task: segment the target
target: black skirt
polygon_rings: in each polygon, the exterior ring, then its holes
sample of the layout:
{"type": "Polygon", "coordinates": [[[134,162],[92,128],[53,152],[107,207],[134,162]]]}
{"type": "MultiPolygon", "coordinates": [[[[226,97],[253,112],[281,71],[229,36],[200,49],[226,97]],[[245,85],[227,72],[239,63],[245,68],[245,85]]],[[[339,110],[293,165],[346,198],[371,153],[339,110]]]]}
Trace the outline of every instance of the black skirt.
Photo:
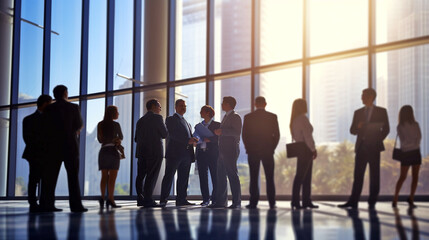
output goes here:
{"type": "Polygon", "coordinates": [[[102,147],[100,150],[98,160],[99,170],[117,170],[119,169],[120,161],[120,157],[118,152],[115,146],[108,146],[106,147],[102,147]]]}
{"type": "Polygon", "coordinates": [[[422,159],[420,151],[420,149],[415,149],[417,150],[413,150],[405,152],[402,153],[403,157],[403,159],[401,162],[401,166],[406,166],[419,165],[422,163],[422,159]]]}

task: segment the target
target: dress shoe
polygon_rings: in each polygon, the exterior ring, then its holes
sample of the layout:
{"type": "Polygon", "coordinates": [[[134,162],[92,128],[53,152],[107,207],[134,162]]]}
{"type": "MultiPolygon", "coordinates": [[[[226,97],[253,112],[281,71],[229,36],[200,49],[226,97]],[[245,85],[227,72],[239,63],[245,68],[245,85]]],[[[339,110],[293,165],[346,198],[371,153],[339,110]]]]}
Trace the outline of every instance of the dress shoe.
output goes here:
{"type": "Polygon", "coordinates": [[[106,199],[106,207],[109,208],[109,207],[116,208],[121,208],[121,206],[119,205],[115,205],[117,204],[113,202],[108,199],[107,201],[106,199]]]}
{"type": "Polygon", "coordinates": [[[410,197],[409,199],[408,197],[407,201],[409,205],[409,208],[417,208],[417,206],[412,202],[411,201],[410,197]]]}
{"type": "Polygon", "coordinates": [[[89,210],[87,208],[81,207],[82,208],[71,209],[71,212],[78,213],[86,212],[89,210]]]}
{"type": "Polygon", "coordinates": [[[202,201],[204,202],[200,203],[201,206],[206,207],[209,205],[209,201],[202,201]]]}
{"type": "Polygon", "coordinates": [[[146,203],[142,206],[144,206],[144,208],[150,208],[163,207],[162,205],[158,204],[154,201],[150,203],[146,203]]]}
{"type": "Polygon", "coordinates": [[[186,200],[182,202],[176,202],[176,206],[188,206],[197,205],[194,203],[192,203],[186,200]]]}
{"type": "Polygon", "coordinates": [[[343,204],[337,205],[337,207],[342,208],[348,208],[357,209],[357,203],[355,204],[350,203],[347,203],[343,204]]]}
{"type": "Polygon", "coordinates": [[[32,213],[40,212],[42,210],[38,204],[31,204],[29,208],[29,212],[32,213]]]}
{"type": "Polygon", "coordinates": [[[160,200],[159,204],[157,205],[160,207],[166,207],[168,201],[166,200],[160,200]]]}
{"type": "Polygon", "coordinates": [[[237,204],[233,204],[229,206],[228,209],[241,209],[241,205],[237,204]]]}
{"type": "Polygon", "coordinates": [[[210,208],[224,208],[227,207],[219,204],[218,204],[211,204],[207,207],[210,208]]]}
{"type": "Polygon", "coordinates": [[[256,209],[257,207],[257,205],[251,204],[247,205],[246,204],[245,208],[250,209],[256,209]]]}
{"type": "Polygon", "coordinates": [[[317,205],[312,204],[314,203],[311,203],[307,204],[302,204],[304,205],[301,207],[306,208],[315,209],[320,207],[317,205]]]}
{"type": "Polygon", "coordinates": [[[374,210],[375,208],[375,203],[373,204],[368,204],[368,209],[370,210],[374,210]]]}
{"type": "Polygon", "coordinates": [[[270,209],[272,210],[277,208],[277,206],[275,205],[270,205],[270,209]]]}
{"type": "Polygon", "coordinates": [[[292,203],[291,201],[291,206],[292,210],[296,210],[303,209],[303,205],[302,207],[299,203],[292,203]]]}

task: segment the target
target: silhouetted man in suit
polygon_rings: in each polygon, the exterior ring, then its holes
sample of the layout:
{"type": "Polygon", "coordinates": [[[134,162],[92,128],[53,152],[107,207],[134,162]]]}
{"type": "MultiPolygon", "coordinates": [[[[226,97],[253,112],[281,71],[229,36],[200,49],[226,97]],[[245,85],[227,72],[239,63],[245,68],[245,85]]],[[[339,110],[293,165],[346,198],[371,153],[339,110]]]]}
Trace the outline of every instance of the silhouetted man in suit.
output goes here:
{"type": "Polygon", "coordinates": [[[195,205],[187,201],[187,190],[191,163],[194,159],[194,153],[193,144],[199,140],[193,137],[190,124],[185,120],[183,116],[186,112],[186,104],[184,100],[180,99],[175,102],[175,107],[176,113],[172,116],[166,117],[166,124],[168,132],[166,155],[166,163],[165,174],[162,182],[160,202],[160,206],[165,206],[170,193],[173,179],[176,169],[178,174],[177,181],[177,187],[176,206],[195,205]]]}
{"type": "Polygon", "coordinates": [[[389,124],[387,112],[385,108],[378,107],[373,104],[376,97],[376,91],[371,88],[363,89],[362,96],[362,102],[366,106],[355,111],[352,124],[350,129],[350,133],[357,136],[355,147],[355,159],[354,180],[351,195],[347,203],[337,206],[341,208],[357,208],[363,185],[365,171],[367,164],[369,164],[370,174],[370,192],[368,202],[370,209],[374,209],[379,194],[380,176],[380,152],[384,150],[384,146],[383,141],[389,133],[389,124]]]}
{"type": "Polygon", "coordinates": [[[215,203],[208,206],[213,208],[220,207],[227,207],[227,177],[228,177],[232,194],[233,195],[232,204],[228,207],[232,209],[237,209],[241,208],[241,189],[237,166],[237,162],[239,154],[239,146],[242,124],[241,118],[234,110],[236,103],[235,98],[228,96],[223,98],[222,106],[222,110],[226,112],[221,124],[220,128],[215,130],[215,134],[219,136],[219,154],[217,170],[217,185],[215,203]]]}
{"type": "Polygon", "coordinates": [[[48,95],[41,95],[37,100],[37,110],[32,114],[24,118],[23,123],[23,138],[26,145],[22,157],[28,161],[29,165],[28,195],[28,200],[30,207],[30,212],[36,212],[39,210],[39,206],[37,202],[36,191],[38,184],[40,189],[40,184],[43,164],[47,163],[46,162],[45,149],[43,144],[42,137],[41,127],[42,121],[42,114],[46,107],[52,102],[52,98],[48,95]]]}
{"type": "Polygon", "coordinates": [[[136,181],[137,201],[137,206],[152,207],[158,206],[152,197],[153,192],[159,173],[163,157],[163,146],[162,139],[166,139],[168,132],[164,123],[163,118],[160,114],[161,110],[161,105],[157,99],[151,99],[146,103],[147,113],[139,119],[136,126],[135,141],[137,143],[136,152],[138,170],[136,181]],[[142,188],[143,182],[144,178],[145,180],[144,188],[142,188]]]}
{"type": "Polygon", "coordinates": [[[56,102],[46,107],[46,119],[44,123],[44,129],[46,136],[45,140],[47,144],[48,152],[47,150],[49,162],[43,172],[42,183],[42,191],[41,204],[44,211],[58,211],[55,207],[55,190],[60,169],[63,161],[67,172],[70,208],[72,212],[84,212],[88,210],[82,206],[78,176],[79,166],[79,146],[78,141],[79,133],[82,127],[82,119],[80,114],[79,105],[67,102],[68,96],[67,86],[61,85],[57,85],[53,91],[56,102]]]}
{"type": "Polygon", "coordinates": [[[248,157],[250,176],[250,204],[245,207],[251,209],[256,208],[259,198],[259,178],[260,162],[262,161],[264,168],[266,179],[267,196],[269,201],[270,208],[275,208],[275,195],[274,172],[274,159],[273,155],[276,147],[279,141],[280,135],[277,117],[275,114],[265,111],[266,102],[264,97],[257,97],[255,100],[255,105],[256,109],[254,112],[247,114],[244,118],[242,138],[248,157]]]}

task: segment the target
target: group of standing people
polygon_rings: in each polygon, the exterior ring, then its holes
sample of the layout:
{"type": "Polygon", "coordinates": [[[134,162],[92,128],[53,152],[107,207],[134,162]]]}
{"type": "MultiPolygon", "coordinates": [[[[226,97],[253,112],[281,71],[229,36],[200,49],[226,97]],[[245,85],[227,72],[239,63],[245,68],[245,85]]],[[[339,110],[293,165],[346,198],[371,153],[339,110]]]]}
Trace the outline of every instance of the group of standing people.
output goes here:
{"type": "MultiPolygon", "coordinates": [[[[248,157],[250,176],[250,200],[246,208],[251,209],[256,208],[259,200],[259,174],[261,162],[264,167],[267,187],[267,196],[270,208],[276,208],[274,176],[274,153],[280,138],[279,124],[276,115],[265,110],[267,104],[264,97],[256,97],[255,102],[256,111],[245,115],[243,123],[239,114],[234,110],[237,103],[234,97],[228,96],[223,98],[222,110],[226,113],[221,122],[214,121],[215,110],[207,104],[201,108],[200,115],[203,120],[193,128],[184,118],[187,108],[185,100],[180,99],[175,102],[175,113],[164,121],[161,115],[161,103],[156,99],[151,99],[146,104],[147,113],[137,121],[135,136],[138,172],[135,184],[137,193],[137,206],[152,207],[165,207],[170,194],[174,176],[177,171],[177,193],[175,201],[176,206],[195,205],[187,200],[187,192],[191,163],[197,161],[202,199],[201,206],[212,208],[225,208],[228,202],[227,185],[228,178],[232,195],[232,204],[227,208],[236,209],[241,208],[241,189],[237,166],[237,162],[240,151],[239,146],[241,135],[248,157]],[[167,139],[165,158],[165,172],[161,186],[160,203],[155,202],[153,194],[164,154],[163,139],[167,139]],[[208,176],[210,172],[213,189],[210,195],[208,176]]],[[[38,110],[23,120],[23,133],[26,146],[23,157],[29,161],[30,169],[28,188],[28,198],[30,205],[30,211],[62,211],[54,206],[56,181],[63,161],[67,171],[71,212],[84,212],[88,210],[82,206],[78,179],[79,161],[78,136],[83,124],[78,105],[67,102],[68,94],[66,86],[60,85],[54,88],[55,103],[51,104],[52,99],[47,95],[40,96],[37,102],[38,110]],[[37,204],[36,189],[40,179],[42,184],[40,202],[37,204]]],[[[362,189],[365,170],[368,163],[370,170],[370,193],[368,201],[370,210],[375,208],[380,188],[380,152],[384,150],[383,141],[389,132],[389,124],[386,109],[373,105],[377,94],[371,87],[362,91],[362,102],[366,106],[355,111],[349,133],[356,135],[354,179],[350,199],[340,208],[357,208],[362,189]]],[[[305,146],[297,157],[296,174],[293,183],[291,209],[318,208],[311,200],[311,185],[313,161],[318,157],[312,133],[313,128],[307,117],[307,102],[303,99],[295,99],[292,108],[290,130],[294,141],[303,142],[305,146]]],[[[102,173],[100,185],[101,196],[99,200],[100,206],[118,208],[114,200],[114,187],[121,159],[124,155],[121,143],[123,136],[119,123],[115,122],[119,115],[117,107],[107,106],[104,118],[97,126],[97,139],[102,144],[99,154],[99,169],[102,173]],[[106,187],[109,196],[105,200],[106,187]]],[[[413,176],[411,192],[408,202],[413,207],[421,161],[420,148],[421,134],[419,126],[415,120],[411,105],[402,107],[399,115],[398,134],[403,152],[408,153],[407,160],[401,161],[401,174],[397,184],[392,206],[396,207],[399,191],[411,165],[413,176]]]]}

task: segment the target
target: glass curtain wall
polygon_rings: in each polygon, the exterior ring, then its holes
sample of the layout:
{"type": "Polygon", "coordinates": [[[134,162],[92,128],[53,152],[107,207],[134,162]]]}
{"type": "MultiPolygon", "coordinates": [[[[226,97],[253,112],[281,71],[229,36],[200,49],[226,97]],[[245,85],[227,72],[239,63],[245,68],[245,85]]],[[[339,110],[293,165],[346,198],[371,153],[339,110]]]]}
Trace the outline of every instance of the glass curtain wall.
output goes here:
{"type": "MultiPolygon", "coordinates": [[[[363,106],[360,99],[362,89],[372,86],[379,92],[375,104],[388,109],[391,132],[385,141],[386,151],[382,153],[381,168],[382,189],[380,194],[391,195],[399,172],[399,164],[391,159],[399,108],[406,104],[412,105],[423,134],[421,149],[424,158],[417,195],[429,195],[428,180],[424,176],[428,169],[429,104],[429,1],[374,0],[370,1],[352,0],[248,0],[181,0],[169,5],[175,8],[165,14],[166,24],[158,29],[167,33],[169,40],[159,39],[162,54],[167,52],[175,58],[165,62],[168,81],[164,77],[145,79],[144,72],[155,66],[150,65],[151,59],[144,59],[145,54],[154,49],[153,39],[144,36],[145,23],[154,17],[144,2],[133,1],[91,0],[86,11],[84,1],[52,1],[51,12],[45,13],[45,0],[18,0],[21,4],[19,37],[12,38],[13,24],[2,24],[1,31],[8,50],[2,57],[10,62],[9,71],[2,71],[7,81],[1,81],[0,112],[0,196],[25,196],[29,165],[21,157],[24,144],[22,138],[22,119],[35,110],[36,99],[43,91],[43,76],[49,76],[49,94],[57,84],[66,84],[75,104],[84,103],[86,122],[84,164],[81,185],[85,196],[99,195],[98,151],[100,146],[96,138],[96,124],[102,120],[106,103],[118,106],[120,115],[118,121],[122,127],[126,159],[122,160],[115,191],[117,195],[131,196],[135,194],[133,187],[136,174],[133,140],[135,118],[146,113],[145,102],[151,98],[158,98],[163,106],[163,118],[174,111],[174,101],[180,97],[187,101],[188,109],[185,117],[193,126],[201,120],[199,112],[202,105],[211,104],[216,111],[215,120],[220,121],[224,115],[220,105],[223,96],[234,96],[238,102],[236,110],[242,117],[254,110],[253,99],[257,96],[266,96],[268,110],[278,115],[281,137],[275,153],[275,181],[278,195],[290,195],[297,160],[286,158],[285,144],[291,141],[289,126],[292,101],[304,97],[309,103],[309,118],[314,128],[313,134],[319,154],[313,169],[313,195],[349,195],[353,178],[355,137],[349,131],[354,110],[363,106]],[[88,79],[81,79],[81,62],[83,46],[88,48],[88,79]],[[46,45],[43,28],[46,14],[51,16],[51,41],[46,45]],[[89,19],[88,39],[82,39],[82,19],[89,19]],[[43,60],[50,57],[50,72],[43,73],[43,60]],[[109,29],[114,29],[113,45],[109,45],[109,29]],[[109,4],[115,2],[114,16],[109,16],[109,4]],[[135,52],[136,36],[142,46],[140,52],[135,52]],[[87,85],[87,93],[80,95],[81,83],[87,85]],[[138,78],[145,83],[133,85],[133,78],[138,78]],[[12,57],[12,49],[19,54],[12,57]],[[18,61],[11,62],[14,57],[19,57],[18,61]],[[7,186],[13,188],[6,193],[7,186]]],[[[248,195],[249,179],[247,156],[241,142],[238,165],[243,195],[248,195]]],[[[198,172],[193,165],[188,190],[188,195],[199,195],[198,172]]],[[[57,187],[57,196],[68,195],[66,175],[62,167],[57,187]]],[[[159,194],[161,180],[164,172],[162,168],[154,194],[159,194]]],[[[261,168],[261,194],[265,193],[265,179],[261,168]]],[[[8,10],[13,9],[13,1],[5,1],[8,10]]],[[[363,189],[368,194],[367,180],[363,189]]]]}

